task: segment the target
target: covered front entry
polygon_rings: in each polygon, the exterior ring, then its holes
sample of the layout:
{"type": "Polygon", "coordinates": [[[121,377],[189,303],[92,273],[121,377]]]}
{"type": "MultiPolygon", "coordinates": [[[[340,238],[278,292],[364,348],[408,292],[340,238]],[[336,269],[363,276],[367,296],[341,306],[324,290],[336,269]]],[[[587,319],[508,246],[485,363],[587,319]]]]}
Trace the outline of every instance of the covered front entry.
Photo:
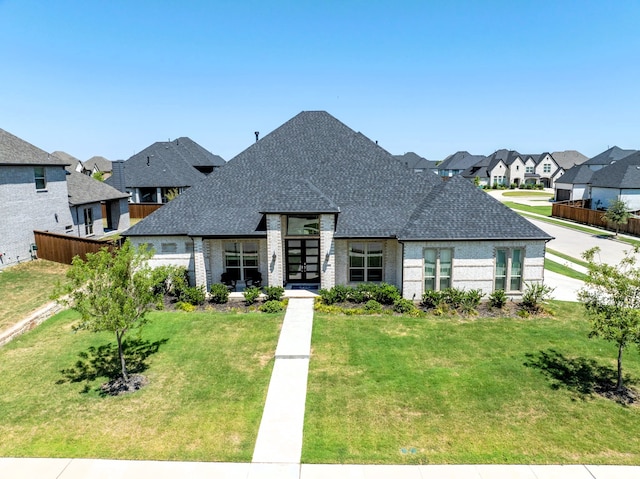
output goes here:
{"type": "Polygon", "coordinates": [[[286,283],[315,283],[320,281],[320,238],[313,239],[286,239],[286,283]]]}

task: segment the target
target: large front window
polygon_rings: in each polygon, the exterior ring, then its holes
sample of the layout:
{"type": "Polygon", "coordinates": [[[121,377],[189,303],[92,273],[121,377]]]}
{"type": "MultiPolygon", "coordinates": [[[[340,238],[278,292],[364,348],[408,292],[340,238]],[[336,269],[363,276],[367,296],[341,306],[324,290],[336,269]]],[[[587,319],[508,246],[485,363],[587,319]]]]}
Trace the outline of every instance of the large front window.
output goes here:
{"type": "Polygon", "coordinates": [[[287,216],[287,235],[291,236],[312,235],[319,235],[319,216],[287,216]]]}
{"type": "Polygon", "coordinates": [[[496,250],[495,282],[494,289],[508,291],[522,291],[522,277],[524,254],[524,250],[520,249],[509,249],[505,248],[496,250]]]}
{"type": "Polygon", "coordinates": [[[381,282],[383,279],[383,242],[353,242],[349,244],[349,282],[381,282]]]}
{"type": "Polygon", "coordinates": [[[258,272],[258,242],[249,241],[245,242],[224,242],[224,251],[225,271],[234,279],[242,281],[252,277],[252,272],[258,272]]]}
{"type": "Polygon", "coordinates": [[[442,290],[451,287],[452,263],[453,251],[450,249],[442,249],[428,248],[424,250],[424,278],[425,290],[442,290]]]}

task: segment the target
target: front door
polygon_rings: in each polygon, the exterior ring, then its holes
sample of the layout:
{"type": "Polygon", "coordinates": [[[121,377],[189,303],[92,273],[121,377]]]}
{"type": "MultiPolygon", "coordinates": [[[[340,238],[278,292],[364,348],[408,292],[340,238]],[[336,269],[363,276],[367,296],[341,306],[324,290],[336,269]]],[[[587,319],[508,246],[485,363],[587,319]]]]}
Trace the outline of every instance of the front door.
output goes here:
{"type": "Polygon", "coordinates": [[[286,239],[286,246],[287,272],[287,283],[312,283],[319,282],[320,278],[320,243],[319,239],[286,239]]]}

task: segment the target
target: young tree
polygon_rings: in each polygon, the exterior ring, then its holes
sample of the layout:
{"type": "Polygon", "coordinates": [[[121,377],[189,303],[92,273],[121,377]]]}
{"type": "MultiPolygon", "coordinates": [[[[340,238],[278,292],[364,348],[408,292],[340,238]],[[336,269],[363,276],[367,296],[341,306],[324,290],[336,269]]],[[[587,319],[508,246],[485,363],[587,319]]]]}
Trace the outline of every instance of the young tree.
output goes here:
{"type": "Polygon", "coordinates": [[[598,246],[583,253],[583,257],[588,261],[588,276],[584,287],[579,293],[579,298],[584,304],[588,316],[591,322],[590,338],[596,336],[615,343],[618,347],[617,364],[617,375],[616,392],[623,391],[622,358],[624,348],[630,344],[640,344],[640,268],[636,267],[636,255],[640,249],[638,245],[628,252],[617,266],[594,261],[595,254],[599,252],[598,246]]]}
{"type": "Polygon", "coordinates": [[[127,240],[120,249],[110,252],[106,247],[95,253],[88,253],[84,262],[80,257],[75,257],[66,276],[70,281],[58,292],[58,296],[68,292],[68,299],[64,301],[81,314],[81,321],[77,329],[85,329],[96,332],[101,331],[110,331],[116,335],[122,377],[125,382],[129,381],[123,348],[123,339],[127,332],[140,327],[147,321],[146,315],[158,300],[160,293],[155,290],[151,270],[147,262],[154,252],[142,247],[136,248],[127,240]]]}
{"type": "Polygon", "coordinates": [[[630,213],[625,202],[619,199],[611,201],[608,208],[604,214],[602,215],[602,219],[607,221],[615,226],[615,237],[619,236],[618,235],[620,225],[627,224],[628,220],[630,216],[630,213]]]}

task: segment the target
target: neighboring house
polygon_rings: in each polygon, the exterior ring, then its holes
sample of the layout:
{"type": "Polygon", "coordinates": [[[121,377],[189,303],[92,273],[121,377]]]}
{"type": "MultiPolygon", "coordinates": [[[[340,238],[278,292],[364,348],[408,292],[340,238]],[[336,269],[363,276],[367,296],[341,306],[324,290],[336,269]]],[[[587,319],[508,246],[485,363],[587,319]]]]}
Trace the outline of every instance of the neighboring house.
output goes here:
{"type": "Polygon", "coordinates": [[[106,231],[122,231],[127,229],[130,225],[128,202],[129,195],[121,192],[106,184],[81,173],[72,172],[67,175],[68,192],[69,196],[68,200],[73,220],[74,229],[73,234],[80,237],[102,237],[106,231]],[[103,223],[103,210],[107,215],[103,223]]]}
{"type": "Polygon", "coordinates": [[[420,156],[413,152],[409,152],[402,155],[394,155],[398,160],[404,164],[411,170],[418,173],[425,172],[431,172],[437,174],[438,172],[437,162],[428,160],[420,156]]]}
{"type": "Polygon", "coordinates": [[[8,265],[36,258],[34,230],[40,230],[83,237],[92,236],[97,238],[104,234],[101,203],[105,203],[109,228],[120,231],[129,227],[127,195],[73,170],[72,162],[67,160],[62,152],[50,154],[0,128],[0,204],[4,213],[0,225],[0,269],[8,265]]]}
{"type": "Polygon", "coordinates": [[[593,172],[610,165],[623,158],[637,151],[635,150],[625,150],[615,146],[608,149],[585,162],[582,164],[589,167],[593,172]]]}
{"type": "Polygon", "coordinates": [[[589,185],[594,172],[588,165],[582,164],[568,169],[561,177],[556,180],[554,187],[555,190],[554,201],[569,201],[586,200],[590,198],[590,190],[589,185]]]}
{"type": "Polygon", "coordinates": [[[125,161],[113,161],[113,175],[105,182],[121,191],[129,193],[133,203],[164,203],[168,201],[167,194],[172,190],[180,194],[187,188],[202,180],[216,168],[223,166],[226,162],[219,156],[211,153],[186,136],[173,141],[155,143],[125,161]]]}
{"type": "Polygon", "coordinates": [[[65,152],[61,151],[55,151],[51,153],[51,157],[55,157],[69,164],[66,168],[69,172],[75,171],[79,173],[83,173],[84,169],[82,162],[78,159],[71,155],[65,152]]]}
{"type": "Polygon", "coordinates": [[[110,177],[112,173],[112,162],[109,160],[101,156],[94,156],[89,159],[83,163],[83,173],[89,176],[91,176],[97,173],[103,173],[103,179],[106,179],[110,177]]]}
{"type": "Polygon", "coordinates": [[[438,164],[438,175],[442,177],[451,177],[460,174],[468,168],[473,166],[486,158],[484,155],[473,155],[466,151],[459,151],[451,155],[450,155],[438,164]]]}
{"type": "Polygon", "coordinates": [[[323,111],[302,112],[229,161],[220,169],[124,233],[135,243],[154,247],[153,265],[176,264],[187,267],[193,283],[207,287],[219,282],[224,272],[242,282],[259,272],[267,286],[297,285],[330,288],[337,284],[356,285],[365,282],[386,282],[398,286],[405,298],[419,300],[426,289],[479,288],[486,294],[502,288],[511,296],[521,296],[525,282],[543,282],[545,242],[553,238],[459,176],[445,181],[435,175],[416,175],[385,150],[323,111]]]}
{"type": "Polygon", "coordinates": [[[591,209],[596,209],[605,210],[613,200],[622,200],[630,211],[636,211],[640,210],[640,152],[636,152],[616,161],[610,165],[593,172],[590,182],[591,209]]]}

